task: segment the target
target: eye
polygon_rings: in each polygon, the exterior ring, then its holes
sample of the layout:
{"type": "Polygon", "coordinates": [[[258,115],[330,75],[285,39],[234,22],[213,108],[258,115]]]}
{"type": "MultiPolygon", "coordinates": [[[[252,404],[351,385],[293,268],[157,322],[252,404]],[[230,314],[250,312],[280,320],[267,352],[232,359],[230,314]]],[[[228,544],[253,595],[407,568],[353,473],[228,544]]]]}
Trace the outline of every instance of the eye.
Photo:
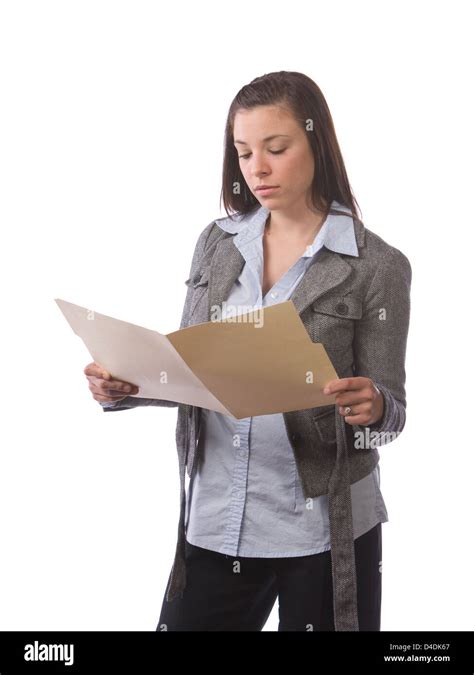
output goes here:
{"type": "MultiPolygon", "coordinates": [[[[283,149],[275,151],[269,150],[270,153],[275,155],[283,153],[286,149],[287,148],[283,148],[283,149]]],[[[239,158],[246,159],[250,156],[250,153],[249,153],[245,155],[239,155],[239,158]]]]}

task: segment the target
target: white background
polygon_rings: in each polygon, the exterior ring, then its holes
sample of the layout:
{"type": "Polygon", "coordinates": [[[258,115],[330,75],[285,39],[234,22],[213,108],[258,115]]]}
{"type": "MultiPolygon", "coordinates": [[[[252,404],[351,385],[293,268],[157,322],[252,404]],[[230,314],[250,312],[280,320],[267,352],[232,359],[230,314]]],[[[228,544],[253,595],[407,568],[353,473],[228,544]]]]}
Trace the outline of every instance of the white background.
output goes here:
{"type": "MultiPolygon", "coordinates": [[[[366,226],[407,255],[413,267],[412,308],[407,358],[407,425],[401,437],[381,451],[381,485],[391,521],[383,526],[383,630],[472,630],[473,509],[472,408],[472,201],[472,57],[468,2],[357,2],[187,3],[76,1],[13,2],[0,4],[0,265],[1,311],[0,630],[155,630],[174,553],[178,523],[179,485],[175,438],[176,409],[151,408],[105,413],[91,397],[83,369],[92,359],[53,301],[56,297],[166,333],[178,329],[193,249],[203,227],[223,213],[219,208],[225,116],[236,91],[255,77],[276,70],[300,70],[316,81],[329,103],[350,180],[366,226]]],[[[276,605],[264,630],[277,629],[276,605]]]]}

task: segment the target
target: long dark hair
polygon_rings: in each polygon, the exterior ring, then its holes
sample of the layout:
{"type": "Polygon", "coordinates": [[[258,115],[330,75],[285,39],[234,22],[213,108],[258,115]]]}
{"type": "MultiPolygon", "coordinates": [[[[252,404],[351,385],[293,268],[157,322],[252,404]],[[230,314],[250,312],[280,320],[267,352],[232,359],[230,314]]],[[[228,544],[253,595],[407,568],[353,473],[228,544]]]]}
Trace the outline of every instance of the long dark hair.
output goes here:
{"type": "Polygon", "coordinates": [[[306,133],[314,156],[315,169],[311,195],[313,204],[317,209],[327,213],[332,201],[336,200],[349,209],[355,218],[359,219],[360,208],[352,192],[347,175],[328,105],[318,85],[309,77],[299,72],[277,71],[256,78],[240,89],[230,105],[225,128],[224,153],[221,196],[220,200],[229,216],[233,213],[245,214],[254,209],[259,202],[254,195],[250,192],[240,169],[237,150],[234,145],[233,131],[235,116],[239,109],[251,109],[260,105],[283,105],[289,110],[306,133]],[[240,186],[239,192],[233,189],[236,184],[240,186]],[[308,129],[308,121],[312,121],[312,128],[308,129]]]}

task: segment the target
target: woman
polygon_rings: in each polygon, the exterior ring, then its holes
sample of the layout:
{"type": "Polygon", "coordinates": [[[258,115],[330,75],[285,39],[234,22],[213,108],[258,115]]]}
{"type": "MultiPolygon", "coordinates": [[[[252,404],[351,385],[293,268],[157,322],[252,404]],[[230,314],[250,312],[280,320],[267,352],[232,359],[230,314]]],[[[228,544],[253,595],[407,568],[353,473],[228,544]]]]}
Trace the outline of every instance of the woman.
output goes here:
{"type": "MultiPolygon", "coordinates": [[[[411,268],[406,256],[366,228],[359,218],[326,100],[317,85],[304,74],[283,71],[258,77],[239,91],[230,107],[226,126],[222,197],[228,217],[212,221],[200,235],[193,258],[181,328],[210,320],[212,310],[227,305],[221,316],[231,309],[266,306],[292,299],[313,342],[322,342],[340,378],[328,383],[323,393],[336,395],[336,404],[306,410],[234,420],[216,412],[179,404],[177,436],[181,483],[181,511],[177,547],[157,630],[262,630],[277,597],[279,601],[279,630],[380,630],[381,592],[381,524],[388,519],[379,485],[378,448],[401,432],[405,423],[405,354],[409,320],[411,268]],[[184,489],[185,466],[191,479],[187,496],[184,489]]],[[[120,410],[139,405],[178,405],[169,401],[137,398],[138,388],[131,384],[130,396],[125,396],[127,383],[116,381],[95,362],[84,369],[94,398],[108,410],[120,410]]]]}

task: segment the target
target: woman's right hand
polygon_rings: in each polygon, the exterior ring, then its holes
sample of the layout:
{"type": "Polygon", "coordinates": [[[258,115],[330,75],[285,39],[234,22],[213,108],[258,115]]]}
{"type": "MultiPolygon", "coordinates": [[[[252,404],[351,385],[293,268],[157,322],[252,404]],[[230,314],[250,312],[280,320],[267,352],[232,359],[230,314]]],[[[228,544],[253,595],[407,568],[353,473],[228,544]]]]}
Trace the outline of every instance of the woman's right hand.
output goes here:
{"type": "Polygon", "coordinates": [[[94,399],[99,402],[108,402],[119,401],[131,394],[137,394],[139,390],[138,386],[130,383],[114,379],[111,376],[100,364],[93,362],[85,367],[84,372],[89,382],[89,388],[94,399]]]}

